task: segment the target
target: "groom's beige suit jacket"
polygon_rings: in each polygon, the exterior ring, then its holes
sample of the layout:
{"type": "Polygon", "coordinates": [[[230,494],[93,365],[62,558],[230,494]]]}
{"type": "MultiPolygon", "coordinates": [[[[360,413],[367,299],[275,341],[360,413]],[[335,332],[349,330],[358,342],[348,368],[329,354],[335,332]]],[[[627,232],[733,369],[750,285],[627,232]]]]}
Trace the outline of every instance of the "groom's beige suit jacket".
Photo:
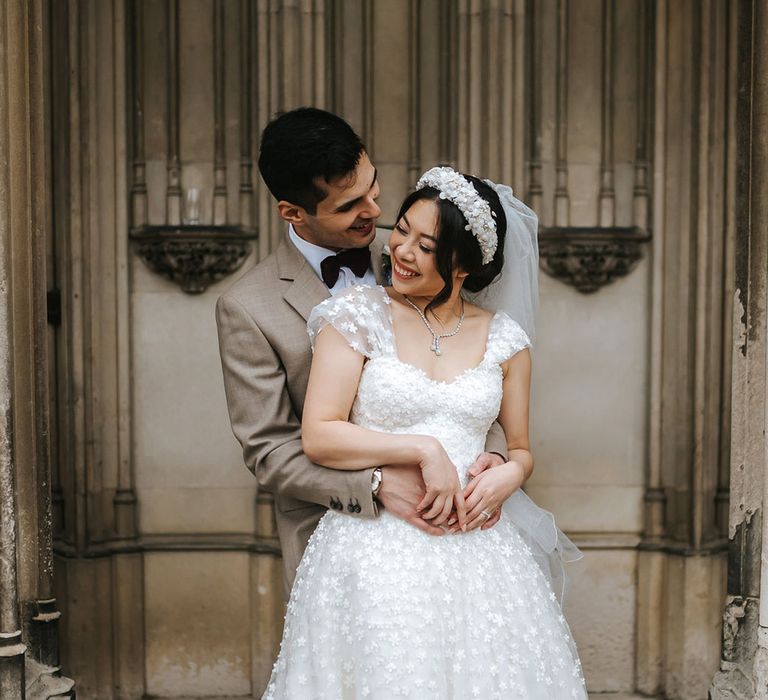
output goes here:
{"type": "MultiPolygon", "coordinates": [[[[245,464],[257,477],[258,487],[273,494],[277,528],[283,555],[286,586],[289,591],[308,540],[324,512],[331,507],[353,517],[374,518],[379,513],[371,491],[372,468],[356,471],[330,469],[313,463],[303,454],[300,426],[312,355],[305,323],[313,307],[331,295],[328,289],[287,236],[275,252],[248,272],[217,300],[216,316],[225,389],[232,429],[242,447],[245,464]]],[[[380,228],[371,247],[372,267],[377,280],[381,282],[382,248],[390,232],[380,228]]],[[[496,425],[489,435],[487,449],[506,454],[506,446],[502,430],[496,425]]]]}

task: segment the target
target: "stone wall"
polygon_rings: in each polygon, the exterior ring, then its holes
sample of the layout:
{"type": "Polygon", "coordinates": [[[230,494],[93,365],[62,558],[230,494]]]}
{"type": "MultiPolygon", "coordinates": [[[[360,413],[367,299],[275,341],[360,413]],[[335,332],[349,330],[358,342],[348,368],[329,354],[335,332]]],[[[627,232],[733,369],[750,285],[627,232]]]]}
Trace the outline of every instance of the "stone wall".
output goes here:
{"type": "Polygon", "coordinates": [[[214,299],[242,272],[273,249],[284,232],[254,167],[260,129],[277,110],[315,103],[348,117],[367,143],[382,182],[382,223],[391,224],[398,204],[421,170],[441,161],[506,182],[541,215],[543,264],[558,275],[542,274],[532,406],[532,436],[536,467],[529,489],[586,551],[586,570],[575,583],[566,607],[592,691],[641,691],[700,699],[717,667],[728,478],[730,337],[733,247],[735,10],[725,0],[450,0],[183,0],[75,0],[50,4],[53,208],[52,272],[64,304],[52,384],[57,412],[53,485],[58,597],[63,601],[63,662],[83,698],[258,694],[266,679],[279,637],[282,606],[278,552],[268,497],[257,495],[228,425],[213,322],[214,299]],[[259,235],[240,270],[194,295],[144,264],[133,235],[183,226],[190,218],[184,201],[191,187],[200,190],[200,224],[259,235]],[[588,295],[576,289],[587,281],[598,288],[588,295]]]}

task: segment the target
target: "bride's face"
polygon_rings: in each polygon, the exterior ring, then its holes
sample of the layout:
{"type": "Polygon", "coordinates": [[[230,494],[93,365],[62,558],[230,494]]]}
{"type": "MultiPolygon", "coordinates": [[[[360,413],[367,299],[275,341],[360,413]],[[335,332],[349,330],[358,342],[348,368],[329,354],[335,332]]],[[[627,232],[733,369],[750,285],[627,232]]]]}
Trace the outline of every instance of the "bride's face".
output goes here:
{"type": "Polygon", "coordinates": [[[395,225],[389,240],[392,266],[392,284],[397,292],[411,296],[434,297],[444,288],[445,283],[436,266],[436,252],[438,236],[438,211],[436,202],[422,199],[415,202],[395,225]]]}

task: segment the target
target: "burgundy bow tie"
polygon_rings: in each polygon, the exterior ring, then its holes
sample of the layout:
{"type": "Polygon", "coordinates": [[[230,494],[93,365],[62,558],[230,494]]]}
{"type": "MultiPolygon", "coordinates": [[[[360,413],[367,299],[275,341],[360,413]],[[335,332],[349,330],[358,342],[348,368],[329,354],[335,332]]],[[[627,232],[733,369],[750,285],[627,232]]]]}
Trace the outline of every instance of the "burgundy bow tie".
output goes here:
{"type": "Polygon", "coordinates": [[[321,265],[321,276],[326,285],[329,289],[333,287],[338,280],[341,267],[348,267],[358,277],[363,277],[370,266],[370,251],[368,247],[348,249],[327,257],[322,260],[321,265]]]}

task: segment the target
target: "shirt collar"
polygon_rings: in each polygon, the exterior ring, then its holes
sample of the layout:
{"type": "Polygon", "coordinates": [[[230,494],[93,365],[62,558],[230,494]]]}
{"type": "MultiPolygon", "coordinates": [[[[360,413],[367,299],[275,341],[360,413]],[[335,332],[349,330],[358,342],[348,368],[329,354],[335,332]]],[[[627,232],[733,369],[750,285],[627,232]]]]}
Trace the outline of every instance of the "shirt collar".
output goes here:
{"type": "Polygon", "coordinates": [[[290,223],[288,229],[288,234],[291,241],[307,261],[318,277],[322,278],[321,269],[321,264],[324,259],[329,256],[335,255],[337,252],[317,245],[305,240],[298,235],[290,223]]]}

